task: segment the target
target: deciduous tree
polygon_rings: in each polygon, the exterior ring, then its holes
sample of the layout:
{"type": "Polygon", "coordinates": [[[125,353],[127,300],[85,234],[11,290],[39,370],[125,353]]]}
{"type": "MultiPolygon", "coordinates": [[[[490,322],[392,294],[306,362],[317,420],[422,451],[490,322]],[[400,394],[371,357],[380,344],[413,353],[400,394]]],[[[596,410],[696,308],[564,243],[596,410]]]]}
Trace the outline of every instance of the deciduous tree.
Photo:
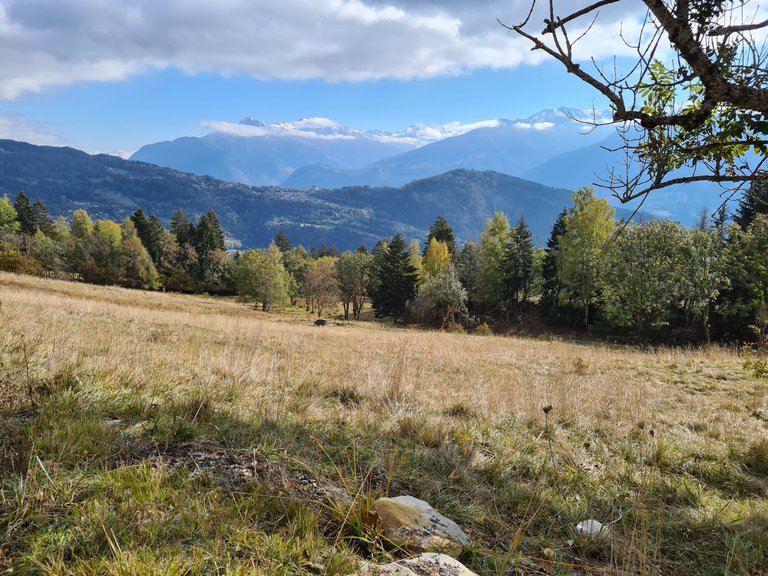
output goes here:
{"type": "Polygon", "coordinates": [[[260,303],[263,311],[268,311],[288,304],[290,300],[287,288],[288,276],[282,264],[280,251],[273,244],[268,250],[250,250],[241,254],[234,273],[236,289],[240,294],[251,297],[260,303]]]}
{"type": "Polygon", "coordinates": [[[600,289],[603,266],[602,256],[615,227],[614,210],[605,200],[595,198],[593,189],[584,188],[573,193],[574,205],[568,212],[565,222],[566,232],[560,237],[557,255],[558,280],[565,290],[561,291],[561,296],[573,302],[581,312],[582,319],[586,327],[590,324],[590,309],[593,305],[600,289]]]}
{"type": "Polygon", "coordinates": [[[486,313],[497,313],[503,308],[504,276],[502,266],[503,251],[509,236],[509,225],[506,215],[500,212],[485,222],[486,226],[481,238],[480,246],[481,264],[478,280],[478,289],[479,303],[486,313]]]}
{"type": "Polygon", "coordinates": [[[448,271],[451,265],[451,254],[449,250],[448,245],[444,242],[432,237],[429,242],[422,259],[422,267],[424,275],[434,275],[448,271]]]}
{"type": "Polygon", "coordinates": [[[364,252],[344,252],[336,262],[336,274],[345,320],[349,319],[350,304],[351,306],[354,320],[359,320],[367,293],[366,289],[373,256],[364,252]]]}

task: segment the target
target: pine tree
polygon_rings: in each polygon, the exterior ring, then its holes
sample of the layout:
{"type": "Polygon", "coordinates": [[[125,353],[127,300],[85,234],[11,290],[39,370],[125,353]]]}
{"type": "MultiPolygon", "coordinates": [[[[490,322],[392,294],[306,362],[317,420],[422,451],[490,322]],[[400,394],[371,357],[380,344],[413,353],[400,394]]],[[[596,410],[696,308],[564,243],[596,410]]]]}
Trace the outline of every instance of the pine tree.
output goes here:
{"type": "Polygon", "coordinates": [[[739,203],[734,219],[735,223],[739,225],[742,230],[746,230],[758,214],[768,214],[768,176],[753,182],[748,190],[745,191],[739,203]]]}
{"type": "Polygon", "coordinates": [[[29,199],[22,190],[17,196],[14,202],[14,208],[17,214],[17,218],[20,226],[20,232],[23,234],[33,234],[36,230],[32,205],[29,199]]]}
{"type": "Polygon", "coordinates": [[[31,223],[32,229],[28,234],[33,234],[38,230],[40,230],[47,235],[51,230],[52,222],[48,208],[42,200],[37,198],[31,207],[31,223]]]}
{"type": "Polygon", "coordinates": [[[565,207],[552,227],[550,237],[546,244],[546,253],[543,264],[542,271],[543,280],[540,307],[543,319],[550,324],[562,319],[562,307],[560,303],[560,293],[562,288],[558,278],[557,252],[560,239],[565,232],[567,212],[565,207]]]}
{"type": "Polygon", "coordinates": [[[378,280],[375,292],[372,296],[374,309],[378,316],[392,316],[395,323],[404,315],[409,301],[413,300],[415,294],[417,282],[417,271],[410,261],[410,255],[405,242],[401,235],[397,234],[388,245],[383,253],[378,274],[378,280]]]}
{"type": "Polygon", "coordinates": [[[187,244],[194,244],[195,231],[194,226],[187,218],[183,210],[180,208],[170,221],[171,231],[176,237],[177,242],[180,247],[187,244]]]}
{"type": "Polygon", "coordinates": [[[218,250],[225,250],[225,238],[218,219],[214,211],[210,210],[207,214],[201,216],[195,230],[194,236],[195,240],[194,244],[199,258],[203,259],[211,252],[218,250]]]}
{"type": "Polygon", "coordinates": [[[287,253],[291,248],[289,238],[284,230],[280,230],[273,241],[281,253],[287,253]]]}
{"type": "Polygon", "coordinates": [[[506,305],[507,315],[511,308],[518,304],[523,305],[528,301],[535,274],[534,249],[532,239],[532,234],[522,215],[517,226],[511,230],[509,237],[505,245],[502,257],[503,279],[503,297],[506,305]]]}
{"type": "Polygon", "coordinates": [[[426,241],[425,252],[429,247],[432,239],[434,239],[445,244],[448,248],[449,253],[452,255],[456,253],[456,242],[453,230],[446,220],[443,216],[439,216],[431,227],[426,241]]]}
{"type": "Polygon", "coordinates": [[[462,284],[467,291],[468,297],[467,304],[470,309],[474,308],[478,302],[479,294],[479,281],[482,263],[481,245],[468,240],[456,256],[456,269],[462,284]]]}

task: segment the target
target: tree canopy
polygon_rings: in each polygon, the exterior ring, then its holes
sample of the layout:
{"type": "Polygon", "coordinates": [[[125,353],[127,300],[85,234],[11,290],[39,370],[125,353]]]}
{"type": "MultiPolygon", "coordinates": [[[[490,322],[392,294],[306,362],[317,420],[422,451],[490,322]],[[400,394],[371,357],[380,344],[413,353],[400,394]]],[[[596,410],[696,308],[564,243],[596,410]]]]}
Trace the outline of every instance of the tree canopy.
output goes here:
{"type": "Polygon", "coordinates": [[[617,58],[608,63],[578,61],[575,50],[578,44],[591,34],[599,34],[600,11],[609,5],[622,3],[629,14],[637,5],[625,0],[599,0],[574,10],[572,4],[553,0],[543,10],[533,3],[527,17],[520,22],[504,26],[530,41],[533,48],[562,63],[567,71],[592,87],[609,102],[613,122],[618,124],[623,138],[627,169],[611,171],[601,183],[623,201],[629,201],[655,189],[692,181],[710,181],[736,186],[759,177],[765,162],[768,127],[768,96],[765,83],[768,48],[765,37],[768,20],[758,21],[761,11],[749,0],[643,0],[645,12],[635,37],[622,36],[625,45],[616,48],[633,50],[635,56],[630,59],[617,58]]]}

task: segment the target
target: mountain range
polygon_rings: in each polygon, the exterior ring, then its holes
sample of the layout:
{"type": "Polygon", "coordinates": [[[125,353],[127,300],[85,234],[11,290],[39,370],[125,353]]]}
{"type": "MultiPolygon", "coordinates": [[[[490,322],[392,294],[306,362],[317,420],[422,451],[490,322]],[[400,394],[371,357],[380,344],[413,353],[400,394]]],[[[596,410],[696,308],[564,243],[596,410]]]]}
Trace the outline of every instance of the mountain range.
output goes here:
{"type": "Polygon", "coordinates": [[[484,121],[468,125],[452,124],[440,127],[412,126],[401,132],[362,131],[343,126],[329,119],[317,118],[268,125],[252,118],[245,118],[237,124],[222,122],[205,123],[213,131],[202,137],[186,137],[144,146],[132,155],[132,159],[193,173],[251,185],[280,185],[291,188],[337,188],[351,185],[398,186],[416,179],[432,176],[459,168],[490,170],[515,175],[558,154],[597,142],[609,132],[604,129],[590,130],[588,126],[575,118],[587,118],[591,113],[579,110],[562,108],[557,110],[546,110],[525,119],[484,121]]]}
{"type": "Polygon", "coordinates": [[[73,210],[83,208],[94,218],[108,218],[120,221],[139,208],[148,213],[156,213],[166,224],[180,207],[192,220],[213,208],[232,244],[247,247],[265,247],[281,229],[285,231],[292,243],[308,246],[332,245],[340,249],[354,249],[362,243],[372,247],[379,239],[401,233],[408,239],[424,239],[431,224],[440,214],[447,219],[460,241],[475,237],[483,230],[486,219],[499,210],[505,212],[513,225],[523,214],[539,243],[544,243],[559,212],[570,203],[571,194],[567,189],[549,187],[497,172],[459,169],[440,175],[411,182],[400,187],[348,187],[334,190],[322,189],[295,190],[272,186],[248,186],[107,155],[90,155],[71,148],[38,146],[9,140],[0,140],[0,193],[13,198],[21,190],[32,198],[42,198],[54,215],[70,215],[73,210]]]}
{"type": "MultiPolygon", "coordinates": [[[[248,117],[238,124],[208,123],[213,132],[199,138],[190,137],[143,146],[130,158],[201,175],[209,175],[228,181],[257,185],[277,185],[293,189],[334,189],[351,186],[398,187],[413,181],[460,169],[500,172],[553,187],[572,190],[598,182],[612,169],[621,167],[625,156],[609,150],[619,148],[621,143],[613,127],[591,125],[608,120],[604,113],[564,108],[542,111],[525,119],[485,121],[463,126],[457,125],[433,129],[422,126],[413,126],[401,132],[355,130],[326,119],[318,118],[268,125],[248,117]]],[[[694,224],[705,207],[712,211],[723,201],[720,188],[712,184],[700,183],[673,187],[649,195],[642,208],[649,215],[676,220],[686,225],[694,224]]],[[[619,207],[619,202],[607,191],[598,188],[598,193],[619,207]]]]}

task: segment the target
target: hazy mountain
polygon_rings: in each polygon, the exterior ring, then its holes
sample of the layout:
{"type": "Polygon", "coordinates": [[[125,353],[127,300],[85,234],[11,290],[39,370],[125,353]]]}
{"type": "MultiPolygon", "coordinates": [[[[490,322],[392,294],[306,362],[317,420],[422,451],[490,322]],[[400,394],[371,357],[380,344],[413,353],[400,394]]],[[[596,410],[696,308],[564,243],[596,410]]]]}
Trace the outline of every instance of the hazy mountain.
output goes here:
{"type": "Polygon", "coordinates": [[[0,193],[13,197],[22,189],[32,198],[42,197],[53,214],[70,215],[73,210],[83,208],[94,218],[123,219],[141,207],[148,213],[156,213],[165,223],[182,207],[190,218],[195,218],[211,209],[216,211],[228,236],[246,247],[266,246],[281,228],[286,231],[293,243],[315,246],[325,243],[350,250],[365,242],[369,247],[382,238],[400,232],[409,239],[424,239],[430,226],[439,215],[446,217],[460,240],[476,236],[483,230],[485,220],[497,211],[505,211],[513,224],[522,213],[540,242],[545,240],[557,215],[570,201],[570,193],[499,173],[461,170],[413,182],[399,188],[354,187],[337,190],[292,190],[275,187],[253,187],[190,174],[106,155],[90,155],[70,148],[44,147],[0,139],[0,193]]]}
{"type": "Polygon", "coordinates": [[[297,123],[269,125],[247,117],[236,125],[219,123],[218,130],[202,137],[186,137],[144,146],[131,156],[131,160],[143,161],[199,175],[208,175],[227,181],[256,185],[276,185],[288,178],[297,168],[318,163],[335,167],[353,169],[362,167],[381,159],[413,148],[414,144],[406,139],[397,139],[384,132],[361,132],[318,119],[298,121],[297,123]]]}
{"type": "MultiPolygon", "coordinates": [[[[522,173],[522,177],[550,186],[574,189],[603,182],[613,168],[620,172],[623,167],[624,154],[620,151],[612,152],[621,146],[622,142],[618,134],[613,134],[599,143],[590,145],[558,155],[522,173]]],[[[722,188],[713,183],[699,182],[674,186],[652,192],[642,205],[642,210],[651,216],[676,220],[685,225],[694,225],[705,208],[711,213],[715,211],[725,199],[722,188]]],[[[612,197],[609,191],[596,187],[598,195],[609,198],[615,206],[618,201],[612,197]]],[[[622,206],[631,210],[637,206],[638,200],[622,206]]]]}
{"type": "Polygon", "coordinates": [[[531,167],[561,153],[601,140],[607,132],[605,128],[590,130],[589,126],[573,119],[587,116],[584,111],[561,108],[557,110],[547,110],[525,119],[517,120],[497,120],[494,125],[481,127],[453,137],[447,138],[395,156],[383,159],[362,169],[348,170],[320,163],[300,168],[283,182],[284,186],[295,188],[319,187],[330,188],[353,185],[398,186],[415,179],[428,177],[459,168],[496,171],[518,176],[531,167]]]}
{"type": "Polygon", "coordinates": [[[454,123],[438,127],[412,126],[401,132],[363,131],[353,129],[324,118],[303,119],[295,122],[268,124],[247,117],[238,124],[219,122],[207,123],[212,132],[202,137],[188,137],[145,145],[130,158],[188,172],[253,185],[281,185],[294,188],[318,187],[333,188],[350,185],[397,186],[416,179],[435,175],[459,168],[499,171],[516,175],[529,167],[555,155],[600,140],[601,131],[589,132],[588,127],[572,118],[589,116],[588,112],[563,108],[544,111],[525,119],[486,121],[468,125],[454,123]]]}

